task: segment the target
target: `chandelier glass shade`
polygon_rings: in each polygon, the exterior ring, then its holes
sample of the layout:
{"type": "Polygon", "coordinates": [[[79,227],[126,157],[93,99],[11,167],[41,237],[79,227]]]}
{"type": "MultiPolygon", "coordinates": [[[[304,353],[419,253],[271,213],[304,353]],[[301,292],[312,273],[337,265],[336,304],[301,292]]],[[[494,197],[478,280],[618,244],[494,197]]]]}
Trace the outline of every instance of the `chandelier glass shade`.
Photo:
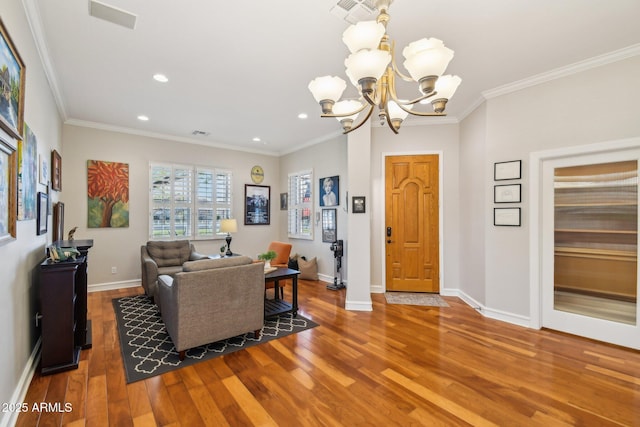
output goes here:
{"type": "Polygon", "coordinates": [[[393,132],[397,134],[403,120],[410,114],[420,116],[443,116],[447,102],[453,95],[461,82],[460,76],[443,75],[454,54],[453,50],[447,48],[441,40],[434,38],[424,38],[413,42],[403,49],[402,53],[405,59],[403,64],[409,75],[403,74],[397,67],[394,56],[394,46],[386,32],[386,27],[390,18],[387,12],[392,0],[375,0],[379,13],[377,21],[363,21],[349,27],[343,34],[343,41],[351,53],[345,61],[346,74],[350,81],[357,89],[360,96],[358,100],[339,100],[346,88],[346,82],[338,76],[320,76],[309,83],[309,89],[322,109],[322,117],[334,117],[342,123],[345,134],[362,126],[371,116],[375,107],[379,110],[378,114],[381,124],[386,122],[393,132]],[[411,100],[399,100],[396,93],[396,78],[417,84],[420,96],[411,100]],[[433,111],[413,110],[414,104],[432,104],[433,111]],[[367,109],[365,116],[357,125],[353,125],[359,114],[367,109]]]}

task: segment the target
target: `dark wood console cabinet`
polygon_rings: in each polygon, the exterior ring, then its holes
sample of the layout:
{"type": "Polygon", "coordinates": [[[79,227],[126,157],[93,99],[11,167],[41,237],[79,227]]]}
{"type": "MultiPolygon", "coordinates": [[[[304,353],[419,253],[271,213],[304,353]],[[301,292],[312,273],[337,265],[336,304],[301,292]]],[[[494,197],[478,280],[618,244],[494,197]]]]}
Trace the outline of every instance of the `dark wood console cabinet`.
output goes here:
{"type": "Polygon", "coordinates": [[[43,261],[40,265],[40,289],[39,294],[42,331],[41,373],[45,375],[77,368],[81,349],[91,348],[91,325],[87,317],[87,253],[94,243],[90,240],[69,242],[65,241],[55,242],[55,246],[68,247],[75,247],[82,253],[76,260],[53,263],[48,260],[43,261]]]}

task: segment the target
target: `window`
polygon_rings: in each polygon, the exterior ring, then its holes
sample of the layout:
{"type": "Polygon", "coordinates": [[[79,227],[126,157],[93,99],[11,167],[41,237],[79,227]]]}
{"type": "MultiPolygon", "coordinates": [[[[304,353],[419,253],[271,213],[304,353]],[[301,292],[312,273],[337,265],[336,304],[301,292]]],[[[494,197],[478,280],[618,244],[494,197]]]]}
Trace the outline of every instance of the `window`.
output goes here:
{"type": "Polygon", "coordinates": [[[289,201],[288,212],[288,237],[313,240],[313,224],[312,220],[313,212],[313,205],[312,188],[313,178],[312,171],[304,171],[288,175],[288,197],[289,201]]]}
{"type": "Polygon", "coordinates": [[[231,218],[231,186],[232,176],[231,171],[227,170],[183,165],[159,164],[150,164],[150,239],[154,240],[171,239],[209,239],[224,235],[219,232],[220,219],[231,218]]]}

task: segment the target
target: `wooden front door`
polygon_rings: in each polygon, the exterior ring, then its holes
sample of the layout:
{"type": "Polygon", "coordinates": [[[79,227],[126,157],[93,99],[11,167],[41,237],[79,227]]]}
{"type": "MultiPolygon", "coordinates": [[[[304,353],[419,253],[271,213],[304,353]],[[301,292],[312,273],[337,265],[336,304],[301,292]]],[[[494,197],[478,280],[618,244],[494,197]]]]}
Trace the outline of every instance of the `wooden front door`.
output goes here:
{"type": "Polygon", "coordinates": [[[439,155],[404,155],[385,157],[385,209],[386,291],[439,292],[439,155]]]}

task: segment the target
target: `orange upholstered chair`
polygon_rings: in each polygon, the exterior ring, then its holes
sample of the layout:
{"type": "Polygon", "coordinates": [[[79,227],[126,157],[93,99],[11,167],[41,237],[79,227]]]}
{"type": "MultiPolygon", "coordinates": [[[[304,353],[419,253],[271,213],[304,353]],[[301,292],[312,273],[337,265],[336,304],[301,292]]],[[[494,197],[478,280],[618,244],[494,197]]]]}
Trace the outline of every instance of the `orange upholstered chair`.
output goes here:
{"type": "MultiPolygon", "coordinates": [[[[267,252],[272,250],[276,252],[276,256],[271,262],[271,267],[288,267],[288,263],[290,254],[291,253],[292,245],[288,243],[274,241],[270,243],[267,252]]],[[[273,282],[270,282],[265,284],[265,290],[275,287],[273,282]]],[[[284,294],[283,290],[284,283],[280,281],[279,286],[282,299],[284,294]]]]}

